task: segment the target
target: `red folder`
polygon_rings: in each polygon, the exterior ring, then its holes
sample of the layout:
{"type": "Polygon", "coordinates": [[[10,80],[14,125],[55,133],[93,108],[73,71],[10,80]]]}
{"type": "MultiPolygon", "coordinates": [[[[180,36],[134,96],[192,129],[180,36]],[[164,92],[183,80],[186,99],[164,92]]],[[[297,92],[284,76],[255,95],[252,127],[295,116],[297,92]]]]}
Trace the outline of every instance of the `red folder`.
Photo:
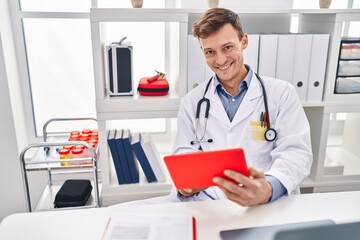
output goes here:
{"type": "Polygon", "coordinates": [[[192,217],[193,229],[193,240],[197,240],[197,238],[196,235],[197,237],[196,230],[196,221],[195,217],[192,217]]]}
{"type": "Polygon", "coordinates": [[[216,176],[226,178],[223,171],[227,169],[239,172],[248,177],[249,173],[243,149],[241,148],[237,148],[235,149],[219,150],[215,151],[199,152],[165,156],[164,159],[166,165],[169,171],[171,177],[177,189],[192,188],[205,188],[216,185],[212,180],[216,176]]]}

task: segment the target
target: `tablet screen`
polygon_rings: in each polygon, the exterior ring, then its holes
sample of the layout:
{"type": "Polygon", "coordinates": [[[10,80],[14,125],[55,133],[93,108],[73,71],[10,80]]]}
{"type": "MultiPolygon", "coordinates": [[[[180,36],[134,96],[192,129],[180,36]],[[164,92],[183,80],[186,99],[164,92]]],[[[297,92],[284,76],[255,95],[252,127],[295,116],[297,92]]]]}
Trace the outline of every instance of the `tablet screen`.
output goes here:
{"type": "Polygon", "coordinates": [[[174,184],[177,189],[192,188],[205,188],[216,185],[212,180],[216,176],[226,178],[223,171],[227,169],[237,171],[249,177],[249,174],[243,149],[241,148],[237,148],[235,149],[231,149],[211,151],[179,154],[166,156],[165,155],[164,160],[174,184]]]}

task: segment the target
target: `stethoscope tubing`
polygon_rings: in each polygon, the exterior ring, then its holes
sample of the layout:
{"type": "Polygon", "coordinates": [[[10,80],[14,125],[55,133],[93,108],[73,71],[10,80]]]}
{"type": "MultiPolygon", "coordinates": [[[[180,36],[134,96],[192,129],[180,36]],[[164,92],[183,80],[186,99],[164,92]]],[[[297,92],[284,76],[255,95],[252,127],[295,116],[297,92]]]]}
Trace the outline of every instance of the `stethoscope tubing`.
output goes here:
{"type": "Polygon", "coordinates": [[[262,78],[256,73],[254,73],[257,78],[258,78],[259,82],[261,85],[263,93],[264,104],[265,108],[265,112],[267,113],[265,117],[266,117],[266,124],[267,129],[270,129],[270,124],[269,113],[268,106],[267,95],[266,91],[262,78]]]}
{"type": "MultiPolygon", "coordinates": [[[[211,77],[208,82],[205,89],[203,96],[199,101],[197,105],[195,117],[196,119],[195,140],[190,142],[192,146],[194,143],[209,142],[209,143],[213,142],[213,139],[204,140],[206,130],[208,115],[209,117],[210,105],[210,100],[207,98],[205,96],[208,90],[213,77],[211,77]],[[205,117],[205,123],[204,132],[201,138],[199,138],[197,133],[198,129],[199,120],[201,109],[201,107],[204,102],[206,106],[205,113],[204,119],[205,117]]],[[[264,136],[267,141],[271,142],[275,140],[277,136],[277,133],[275,129],[271,128],[270,122],[270,118],[268,106],[267,95],[265,87],[262,78],[256,73],[254,73],[257,78],[258,79],[262,89],[266,116],[266,130],[264,136]]]]}

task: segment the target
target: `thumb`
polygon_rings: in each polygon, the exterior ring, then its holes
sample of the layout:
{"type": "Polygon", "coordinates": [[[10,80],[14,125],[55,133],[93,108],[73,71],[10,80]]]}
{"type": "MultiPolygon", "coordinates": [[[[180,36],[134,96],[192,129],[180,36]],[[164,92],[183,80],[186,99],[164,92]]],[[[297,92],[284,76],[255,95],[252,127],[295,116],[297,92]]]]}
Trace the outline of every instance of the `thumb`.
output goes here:
{"type": "Polygon", "coordinates": [[[181,189],[185,192],[188,193],[192,193],[192,189],[188,188],[184,188],[186,189],[181,189]]]}

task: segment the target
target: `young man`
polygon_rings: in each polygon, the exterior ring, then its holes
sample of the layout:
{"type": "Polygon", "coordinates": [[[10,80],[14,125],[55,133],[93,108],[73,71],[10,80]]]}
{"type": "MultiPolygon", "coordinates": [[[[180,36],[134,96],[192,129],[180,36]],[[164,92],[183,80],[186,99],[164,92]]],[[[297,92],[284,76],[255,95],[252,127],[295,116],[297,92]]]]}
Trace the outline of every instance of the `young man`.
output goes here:
{"type": "Polygon", "coordinates": [[[198,39],[207,64],[215,74],[213,78],[195,88],[182,98],[178,115],[178,130],[173,153],[177,154],[189,152],[217,150],[242,147],[245,152],[251,177],[247,177],[230,169],[223,173],[233,181],[218,177],[212,179],[217,186],[204,189],[178,189],[178,198],[184,201],[191,201],[227,198],[243,206],[251,206],[273,201],[284,195],[288,195],[298,189],[299,185],[310,172],[312,161],[312,156],[309,125],[305,114],[294,87],[287,82],[263,76],[256,76],[253,70],[244,63],[243,52],[248,44],[247,34],[243,32],[242,26],[238,15],[230,10],[219,8],[212,8],[202,15],[198,21],[193,27],[193,33],[198,39]],[[275,131],[270,133],[268,141],[261,137],[256,137],[253,131],[260,130],[262,137],[268,127],[254,127],[253,123],[259,120],[263,112],[267,112],[271,126],[275,131]],[[204,97],[209,99],[210,105],[209,115],[205,126],[204,113],[206,107],[202,103],[199,124],[196,124],[195,116],[198,102],[204,97]],[[267,94],[266,98],[261,84],[263,84],[267,94]],[[268,111],[266,111],[266,101],[268,106],[268,111]]]}

